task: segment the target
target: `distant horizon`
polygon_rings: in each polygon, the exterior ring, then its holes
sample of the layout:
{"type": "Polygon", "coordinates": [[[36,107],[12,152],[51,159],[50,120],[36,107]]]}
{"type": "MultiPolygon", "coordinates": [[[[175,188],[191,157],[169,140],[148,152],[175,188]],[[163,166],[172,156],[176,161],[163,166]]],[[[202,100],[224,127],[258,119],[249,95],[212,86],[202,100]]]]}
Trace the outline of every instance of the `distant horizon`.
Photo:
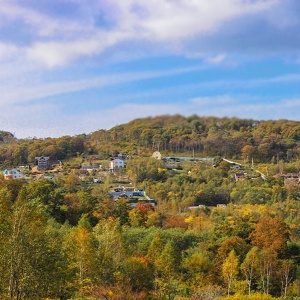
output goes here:
{"type": "Polygon", "coordinates": [[[137,118],[167,114],[221,116],[269,120],[286,119],[300,121],[300,18],[300,2],[296,0],[255,0],[251,1],[237,0],[200,0],[196,1],[184,0],[173,1],[141,0],[112,1],[92,0],[87,4],[76,0],[39,1],[2,0],[0,10],[0,95],[0,129],[14,133],[19,139],[34,136],[41,138],[88,133],[101,129],[108,129],[137,118]]]}

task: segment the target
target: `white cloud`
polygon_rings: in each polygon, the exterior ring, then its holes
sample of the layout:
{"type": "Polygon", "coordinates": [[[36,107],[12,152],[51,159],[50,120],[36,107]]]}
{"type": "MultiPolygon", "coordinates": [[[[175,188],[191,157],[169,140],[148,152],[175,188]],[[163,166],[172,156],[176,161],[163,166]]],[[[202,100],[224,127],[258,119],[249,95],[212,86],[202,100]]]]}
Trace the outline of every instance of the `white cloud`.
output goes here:
{"type": "MultiPolygon", "coordinates": [[[[26,6],[25,2],[12,1],[5,1],[1,4],[0,9],[0,27],[6,26],[8,22],[14,22],[18,21],[24,23],[24,28],[21,28],[23,31],[24,29],[35,36],[35,38],[39,37],[41,38],[58,36],[63,37],[77,34],[81,31],[81,34],[85,34],[93,28],[90,23],[86,18],[84,25],[69,18],[60,18],[52,17],[44,13],[38,11],[38,4],[32,7],[26,6]]],[[[43,5],[41,2],[41,6],[43,5]]]]}
{"type": "Polygon", "coordinates": [[[162,41],[184,39],[200,34],[207,34],[217,29],[224,22],[231,18],[245,14],[250,14],[255,13],[269,9],[278,2],[274,0],[254,1],[230,0],[179,0],[175,1],[161,0],[151,0],[147,1],[139,0],[124,0],[122,1],[112,1],[110,9],[116,13],[111,16],[120,27],[134,29],[146,34],[152,39],[163,40],[162,41]]]}
{"type": "MultiPolygon", "coordinates": [[[[6,2],[0,9],[0,14],[3,18],[3,27],[8,22],[19,20],[23,22],[25,30],[31,35],[32,39],[25,48],[28,59],[40,61],[49,67],[63,66],[82,56],[94,56],[125,41],[134,41],[142,44],[146,41],[150,47],[157,47],[157,43],[163,48],[180,53],[189,54],[185,43],[198,37],[206,37],[215,33],[221,28],[223,24],[235,18],[245,15],[253,15],[273,8],[279,0],[258,0],[254,1],[234,0],[178,0],[174,1],[164,0],[134,0],[110,1],[100,0],[92,3],[93,10],[83,9],[88,4],[81,2],[76,3],[81,11],[85,10],[79,23],[68,16],[56,18],[45,14],[38,11],[38,7],[30,7],[20,2],[6,2]],[[99,18],[105,20],[97,26],[99,18]]],[[[217,54],[207,59],[214,63],[219,63],[225,58],[224,54],[217,54]]]]}
{"type": "Polygon", "coordinates": [[[45,42],[39,42],[34,44],[26,49],[27,57],[31,60],[39,62],[44,64],[48,67],[52,68],[53,67],[62,66],[68,63],[81,56],[85,56],[96,55],[101,53],[108,48],[122,41],[126,38],[126,34],[121,32],[116,32],[109,34],[105,32],[99,32],[91,38],[83,39],[78,39],[71,41],[45,42]]]}

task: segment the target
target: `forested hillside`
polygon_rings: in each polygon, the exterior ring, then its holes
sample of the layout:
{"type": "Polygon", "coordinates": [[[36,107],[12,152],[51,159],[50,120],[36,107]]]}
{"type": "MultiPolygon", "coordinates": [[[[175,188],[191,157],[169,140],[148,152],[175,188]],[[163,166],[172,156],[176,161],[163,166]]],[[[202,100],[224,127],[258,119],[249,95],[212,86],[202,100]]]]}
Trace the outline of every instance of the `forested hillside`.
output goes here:
{"type": "Polygon", "coordinates": [[[211,157],[218,156],[225,156],[229,158],[254,158],[256,162],[274,162],[280,159],[289,160],[297,158],[300,150],[300,122],[284,120],[272,121],[258,121],[246,119],[205,117],[192,116],[187,118],[179,115],[173,116],[162,116],[151,118],[136,119],[126,124],[120,125],[108,130],[100,130],[87,135],[87,133],[71,137],[50,138],[40,139],[35,138],[16,140],[10,133],[2,132],[0,138],[0,161],[6,165],[20,165],[34,162],[34,157],[43,155],[49,156],[53,159],[64,159],[80,155],[99,155],[104,158],[114,155],[119,152],[123,152],[133,155],[149,156],[153,150],[158,150],[166,154],[190,153],[195,152],[197,156],[211,157]]]}
{"type": "Polygon", "coordinates": [[[161,116],[154,118],[140,119],[106,130],[70,137],[18,140],[9,133],[1,132],[2,139],[0,147],[2,168],[30,164],[26,179],[0,178],[0,299],[87,300],[111,299],[206,300],[249,300],[300,299],[300,183],[299,179],[300,123],[291,121],[260,121],[220,118],[209,118],[173,116],[161,116]],[[41,155],[63,161],[59,169],[37,172],[32,170],[35,156],[41,155]],[[125,167],[108,171],[111,158],[122,152],[126,154],[125,167]],[[150,157],[154,150],[159,150],[165,156],[191,156],[188,160],[166,161],[150,157]],[[129,189],[148,196],[141,198],[120,192],[118,197],[112,198],[113,191],[129,189]],[[81,167],[91,164],[98,167],[88,172],[81,167]],[[221,156],[237,160],[239,164],[224,161],[221,156]],[[214,157],[213,161],[199,160],[195,157],[214,157]],[[154,199],[154,206],[145,200],[154,199]]]}
{"type": "Polygon", "coordinates": [[[142,147],[175,153],[182,152],[190,152],[194,149],[199,155],[210,156],[224,155],[230,157],[238,157],[250,155],[262,160],[269,160],[275,157],[283,158],[288,154],[290,158],[296,154],[293,152],[299,148],[300,136],[300,122],[289,121],[285,120],[273,121],[261,121],[233,118],[225,118],[203,117],[192,116],[187,118],[178,115],[174,116],[162,116],[154,118],[138,119],[123,125],[117,126],[106,132],[100,131],[93,133],[90,137],[91,145],[108,142],[137,147],[142,147]]]}

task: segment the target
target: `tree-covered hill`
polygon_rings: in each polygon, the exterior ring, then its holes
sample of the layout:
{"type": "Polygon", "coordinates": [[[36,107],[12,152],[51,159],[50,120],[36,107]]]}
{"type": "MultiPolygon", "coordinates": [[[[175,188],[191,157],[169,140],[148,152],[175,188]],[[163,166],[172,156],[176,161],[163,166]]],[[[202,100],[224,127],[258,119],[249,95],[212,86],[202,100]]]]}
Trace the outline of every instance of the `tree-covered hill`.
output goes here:
{"type": "Polygon", "coordinates": [[[299,148],[300,136],[300,122],[284,120],[273,121],[258,121],[250,119],[206,117],[199,117],[195,115],[189,117],[185,117],[178,115],[172,116],[160,116],[152,118],[137,119],[125,124],[117,126],[107,131],[97,131],[90,135],[90,143],[97,149],[101,148],[96,146],[108,142],[115,146],[129,146],[129,148],[140,148],[170,152],[175,153],[196,151],[198,155],[209,156],[215,156],[220,155],[235,158],[247,155],[255,156],[256,160],[269,160],[273,157],[285,158],[288,153],[290,157],[296,155],[299,148]],[[246,146],[252,146],[244,148],[246,146]]]}
{"type": "Polygon", "coordinates": [[[64,136],[59,138],[31,139],[15,139],[12,134],[5,132],[0,132],[0,160],[3,165],[15,165],[32,163],[35,156],[49,156],[53,159],[64,159],[81,155],[97,155],[104,158],[123,152],[132,155],[149,156],[155,149],[167,154],[185,154],[194,152],[196,156],[224,156],[239,159],[253,158],[257,162],[266,162],[297,159],[300,151],[300,121],[278,120],[261,121],[249,119],[206,117],[201,117],[194,115],[187,117],[179,115],[164,115],[160,116],[136,119],[128,123],[116,126],[108,130],[101,129],[92,133],[73,136],[64,136]]]}

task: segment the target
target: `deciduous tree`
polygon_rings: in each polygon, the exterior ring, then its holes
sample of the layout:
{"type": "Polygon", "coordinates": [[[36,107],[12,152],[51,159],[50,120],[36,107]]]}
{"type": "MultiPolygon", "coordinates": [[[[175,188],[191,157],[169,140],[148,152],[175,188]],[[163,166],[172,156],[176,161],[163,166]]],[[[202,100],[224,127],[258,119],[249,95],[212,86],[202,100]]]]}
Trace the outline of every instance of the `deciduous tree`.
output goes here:
{"type": "Polygon", "coordinates": [[[227,293],[229,296],[231,289],[233,280],[237,277],[238,273],[239,262],[234,250],[232,250],[224,261],[223,265],[222,266],[222,275],[224,280],[227,285],[227,293]]]}

